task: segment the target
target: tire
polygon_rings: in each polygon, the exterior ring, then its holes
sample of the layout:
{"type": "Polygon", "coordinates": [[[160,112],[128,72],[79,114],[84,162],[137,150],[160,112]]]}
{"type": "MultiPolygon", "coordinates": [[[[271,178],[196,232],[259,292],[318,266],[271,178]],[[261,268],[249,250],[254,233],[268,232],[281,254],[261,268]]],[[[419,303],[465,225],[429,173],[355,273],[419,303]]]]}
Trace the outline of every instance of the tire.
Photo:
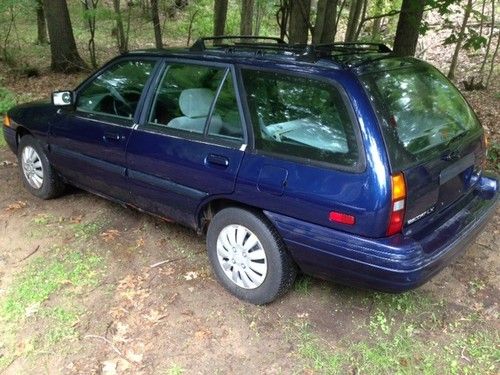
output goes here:
{"type": "Polygon", "coordinates": [[[18,148],[18,162],[22,181],[26,189],[32,194],[42,199],[51,199],[60,196],[64,191],[65,185],[61,178],[53,168],[50,163],[42,147],[36,139],[30,135],[25,135],[20,140],[18,148]]]}
{"type": "Polygon", "coordinates": [[[258,305],[270,303],[287,292],[293,284],[297,273],[297,268],[275,228],[270,224],[264,216],[239,208],[226,208],[217,213],[209,224],[206,241],[209,259],[218,281],[231,293],[240,299],[258,305]]]}

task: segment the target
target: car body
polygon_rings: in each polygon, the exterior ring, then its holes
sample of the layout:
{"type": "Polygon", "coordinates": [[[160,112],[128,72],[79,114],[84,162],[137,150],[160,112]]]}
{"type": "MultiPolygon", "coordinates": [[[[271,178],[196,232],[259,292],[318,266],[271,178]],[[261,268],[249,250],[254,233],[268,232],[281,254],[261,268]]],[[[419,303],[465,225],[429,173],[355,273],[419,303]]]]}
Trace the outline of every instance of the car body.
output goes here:
{"type": "MultiPolygon", "coordinates": [[[[293,284],[295,264],[307,274],[373,289],[401,292],[421,285],[466,249],[494,211],[498,193],[496,178],[484,174],[485,144],[483,131],[470,107],[452,84],[428,64],[413,58],[397,58],[380,45],[289,46],[278,40],[257,42],[239,37],[242,43],[205,45],[209,38],[198,41],[191,49],[133,51],[113,59],[71,92],[53,94],[53,103],[40,102],[21,105],[10,110],[3,128],[7,145],[23,159],[20,145],[27,134],[36,141],[55,177],[63,181],[112,200],[191,227],[199,233],[208,231],[207,244],[214,249],[211,261],[222,284],[239,297],[255,303],[269,303],[293,284]],[[268,294],[251,294],[273,278],[273,261],[280,270],[276,288],[268,294]],[[245,250],[255,233],[260,250],[245,250]],[[244,257],[261,253],[262,260],[245,263],[244,257]],[[243,272],[245,264],[255,265],[254,277],[243,272]],[[227,262],[241,262],[241,268],[232,268],[227,262]],[[232,249],[239,255],[224,255],[232,249]],[[275,247],[276,259],[268,251],[275,247]],[[236,243],[221,244],[228,239],[236,243]]],[[[25,177],[37,177],[21,165],[25,177]]]]}

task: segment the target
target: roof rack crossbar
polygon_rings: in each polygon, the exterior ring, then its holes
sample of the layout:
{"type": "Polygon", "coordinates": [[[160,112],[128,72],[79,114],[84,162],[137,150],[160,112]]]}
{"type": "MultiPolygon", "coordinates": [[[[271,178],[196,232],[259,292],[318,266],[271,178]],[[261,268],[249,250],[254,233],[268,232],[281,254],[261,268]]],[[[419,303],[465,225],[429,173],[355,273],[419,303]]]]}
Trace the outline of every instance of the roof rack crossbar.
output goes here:
{"type": "Polygon", "coordinates": [[[393,51],[386,45],[381,43],[361,42],[337,42],[339,43],[323,44],[318,44],[314,46],[318,50],[334,50],[338,49],[347,50],[361,51],[366,50],[364,51],[376,50],[381,53],[388,53],[393,51]]]}
{"type": "MultiPolygon", "coordinates": [[[[251,36],[247,35],[239,36],[229,35],[231,36],[220,36],[202,37],[196,40],[196,42],[191,46],[190,51],[204,51],[208,48],[205,43],[207,41],[213,41],[215,42],[227,40],[236,40],[238,41],[245,40],[252,41],[250,40],[259,41],[259,40],[266,41],[274,41],[278,45],[287,45],[285,41],[281,38],[277,37],[257,36],[251,36]]],[[[217,43],[217,47],[221,47],[219,46],[223,43],[217,43]]],[[[252,43],[259,46],[261,43],[252,43]]],[[[247,44],[252,44],[251,42],[247,44]]]]}

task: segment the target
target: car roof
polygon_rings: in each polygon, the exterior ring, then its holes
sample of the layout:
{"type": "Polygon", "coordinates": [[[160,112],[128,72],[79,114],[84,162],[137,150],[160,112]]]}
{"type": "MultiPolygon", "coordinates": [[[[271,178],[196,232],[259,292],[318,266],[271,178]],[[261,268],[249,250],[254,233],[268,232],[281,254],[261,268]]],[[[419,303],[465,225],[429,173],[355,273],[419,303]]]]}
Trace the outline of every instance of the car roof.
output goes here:
{"type": "Polygon", "coordinates": [[[190,48],[147,49],[131,51],[124,55],[129,56],[135,56],[140,55],[194,59],[206,61],[221,61],[235,63],[253,64],[257,65],[257,62],[292,63],[296,65],[311,65],[339,70],[349,70],[359,74],[365,71],[381,70],[387,64],[379,64],[384,60],[413,61],[417,59],[401,59],[394,55],[388,46],[378,43],[354,43],[310,44],[289,44],[278,38],[268,37],[223,36],[219,37],[206,37],[198,39],[190,48]]]}

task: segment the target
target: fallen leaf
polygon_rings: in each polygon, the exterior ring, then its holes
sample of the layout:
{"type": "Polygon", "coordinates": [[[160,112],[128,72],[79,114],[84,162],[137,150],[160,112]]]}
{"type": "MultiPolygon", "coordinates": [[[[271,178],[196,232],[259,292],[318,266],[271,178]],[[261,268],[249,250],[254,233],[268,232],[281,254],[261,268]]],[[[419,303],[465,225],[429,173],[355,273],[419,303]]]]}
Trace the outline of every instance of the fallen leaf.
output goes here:
{"type": "Polygon", "coordinates": [[[192,280],[197,278],[198,277],[198,273],[194,271],[191,271],[187,272],[184,276],[185,280],[192,280]]]}
{"type": "Polygon", "coordinates": [[[143,356],[143,354],[141,353],[135,353],[131,350],[127,350],[126,353],[126,357],[132,362],[138,363],[142,362],[143,356]]]}
{"type": "Polygon", "coordinates": [[[17,201],[9,205],[5,208],[5,211],[10,212],[18,210],[26,207],[27,205],[28,204],[24,201],[17,201]]]}
{"type": "Polygon", "coordinates": [[[100,235],[106,243],[107,242],[114,241],[116,238],[120,236],[120,232],[118,230],[114,229],[110,229],[104,232],[100,235]]]}
{"type": "Polygon", "coordinates": [[[107,360],[102,362],[101,365],[102,365],[101,372],[102,375],[113,375],[117,374],[117,362],[119,362],[115,359],[116,360],[107,360]]]}

